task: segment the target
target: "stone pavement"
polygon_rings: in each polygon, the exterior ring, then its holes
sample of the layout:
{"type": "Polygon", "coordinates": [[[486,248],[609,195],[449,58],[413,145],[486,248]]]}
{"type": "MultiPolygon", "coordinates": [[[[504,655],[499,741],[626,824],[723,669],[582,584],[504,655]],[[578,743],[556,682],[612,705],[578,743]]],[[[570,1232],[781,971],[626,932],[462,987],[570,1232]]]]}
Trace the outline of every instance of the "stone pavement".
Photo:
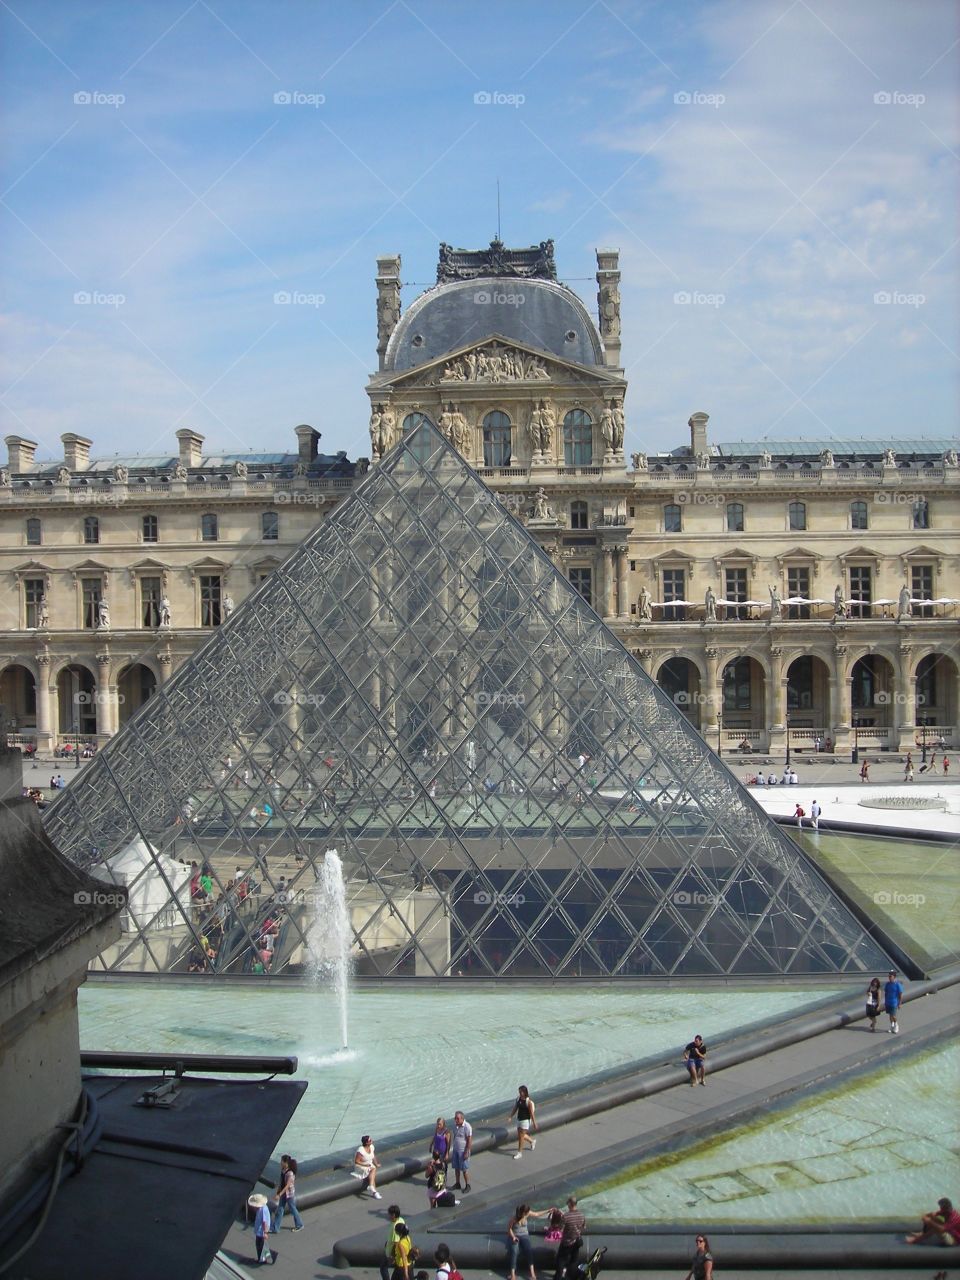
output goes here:
{"type": "MultiPolygon", "coordinates": [[[[428,1212],[423,1176],[380,1182],[384,1199],[379,1202],[353,1192],[304,1212],[305,1231],[294,1234],[286,1225],[278,1240],[278,1273],[293,1277],[355,1275],[374,1277],[389,1202],[398,1202],[426,1256],[445,1237],[464,1270],[502,1273],[503,1235],[510,1205],[522,1198],[542,1207],[654,1152],[677,1147],[677,1134],[720,1132],[738,1120],[762,1113],[774,1099],[786,1099],[849,1070],[868,1069],[872,1060],[890,1061],[920,1045],[957,1033],[959,986],[950,986],[906,1003],[900,1037],[870,1033],[861,1019],[843,1026],[835,1011],[846,1006],[854,1019],[862,1015],[859,994],[836,1005],[831,1030],[767,1050],[769,1031],[754,1036],[756,1053],[747,1055],[735,1041],[721,1042],[711,1056],[716,1065],[728,1058],[732,1064],[709,1075],[707,1089],[690,1088],[680,1064],[668,1063],[652,1071],[671,1073],[667,1088],[603,1110],[593,1109],[590,1099],[570,1095],[570,1102],[587,1102],[587,1114],[553,1127],[557,1117],[544,1113],[538,1150],[514,1162],[512,1141],[475,1155],[471,1172],[474,1189],[457,1210],[428,1212]]],[[[890,1223],[890,1234],[872,1233],[855,1241],[876,1251],[861,1275],[886,1274],[934,1275],[933,1262],[956,1265],[952,1250],[910,1250],[896,1240],[920,1205],[897,1206],[908,1217],[890,1223]]],[[[676,1234],[648,1235],[644,1250],[651,1263],[676,1279],[688,1267],[692,1232],[684,1227],[676,1234]]],[[[775,1257],[785,1237],[767,1234],[756,1238],[748,1265],[753,1277],[768,1258],[774,1275],[804,1259],[804,1248],[787,1247],[787,1259],[775,1257]]],[[[635,1270],[639,1262],[618,1236],[587,1242],[611,1245],[610,1270],[635,1270]]],[[[236,1226],[223,1245],[229,1257],[249,1261],[254,1254],[251,1231],[236,1226]]],[[[843,1261],[847,1244],[824,1235],[801,1239],[827,1241],[837,1257],[811,1250],[805,1261],[822,1256],[821,1279],[843,1261]]],[[[748,1232],[738,1230],[727,1256],[749,1247],[748,1232]]],[[[450,1062],[451,1089],[455,1088],[456,1062],[450,1062]]],[[[391,1154],[383,1148],[377,1152],[386,1165],[391,1154]]],[[[810,1018],[819,1025],[828,1025],[820,1013],[810,1018]]],[[[440,1109],[448,1113],[454,1107],[441,1099],[440,1109]]],[[[851,1280],[857,1271],[843,1268],[844,1277],[851,1280]]],[[[638,994],[638,1011],[642,1017],[642,994],[638,994]]],[[[738,1274],[727,1266],[722,1275],[738,1274]]]]}

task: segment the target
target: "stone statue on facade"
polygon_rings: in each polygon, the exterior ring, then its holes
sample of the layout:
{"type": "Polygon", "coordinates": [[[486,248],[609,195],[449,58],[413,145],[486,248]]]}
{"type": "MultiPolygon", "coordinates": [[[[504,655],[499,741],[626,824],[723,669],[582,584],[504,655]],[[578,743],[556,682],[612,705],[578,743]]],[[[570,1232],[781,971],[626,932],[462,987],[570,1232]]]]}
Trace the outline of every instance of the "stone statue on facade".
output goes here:
{"type": "Polygon", "coordinates": [[[56,480],[57,484],[64,485],[70,485],[71,475],[69,470],[66,466],[62,466],[57,469],[56,480]]]}
{"type": "Polygon", "coordinates": [[[44,597],[39,603],[37,617],[37,629],[41,630],[45,630],[49,628],[49,612],[46,599],[44,597]]]}
{"type": "Polygon", "coordinates": [[[782,604],[779,590],[776,585],[770,585],[768,589],[770,598],[770,613],[771,621],[782,621],[782,604]]]}
{"type": "Polygon", "coordinates": [[[948,449],[943,456],[943,461],[946,466],[954,468],[960,465],[960,459],[958,459],[958,452],[954,449],[948,449]]]}
{"type": "Polygon", "coordinates": [[[760,466],[764,469],[769,469],[772,464],[772,456],[770,452],[766,450],[761,452],[760,459],[760,466]]]}
{"type": "Polygon", "coordinates": [[[188,476],[187,469],[183,461],[178,459],[174,466],[173,475],[174,480],[179,481],[186,481],[188,476]]]}
{"type": "Polygon", "coordinates": [[[452,405],[442,411],[438,419],[438,428],[446,440],[452,443],[453,431],[453,418],[452,405]]]}
{"type": "Polygon", "coordinates": [[[0,468],[0,487],[8,487],[10,484],[10,472],[5,468],[0,468]]]}
{"type": "Polygon", "coordinates": [[[644,584],[641,588],[638,603],[638,617],[640,621],[652,621],[652,599],[651,594],[644,584]]]}
{"type": "Polygon", "coordinates": [[[848,616],[848,610],[842,585],[838,583],[835,589],[834,596],[834,619],[846,619],[848,616]]]}
{"type": "Polygon", "coordinates": [[[224,620],[230,617],[235,610],[235,604],[232,597],[228,594],[223,596],[222,605],[222,612],[224,620]]]}
{"type": "Polygon", "coordinates": [[[712,622],[717,620],[717,615],[716,611],[717,599],[716,595],[712,588],[708,586],[705,596],[705,621],[712,622]]]}
{"type": "Polygon", "coordinates": [[[620,304],[621,300],[618,285],[612,282],[603,285],[598,296],[601,332],[603,337],[616,337],[620,335],[620,304]]]}
{"type": "Polygon", "coordinates": [[[642,452],[636,452],[631,455],[631,459],[634,470],[644,472],[648,470],[648,462],[647,455],[642,452]]]}
{"type": "Polygon", "coordinates": [[[609,402],[605,404],[600,416],[599,428],[601,436],[604,442],[607,452],[611,452],[616,448],[614,443],[616,431],[613,406],[609,402]]]}
{"type": "Polygon", "coordinates": [[[242,460],[238,460],[234,462],[233,471],[234,476],[242,480],[247,479],[248,473],[248,466],[246,462],[242,460]]]}
{"type": "Polygon", "coordinates": [[[622,399],[617,398],[612,403],[613,425],[613,447],[616,452],[622,452],[625,434],[625,416],[622,399]]]}
{"type": "Polygon", "coordinates": [[[696,464],[698,470],[710,470],[710,454],[706,452],[701,452],[696,455],[696,464]]]}
{"type": "Polygon", "coordinates": [[[835,466],[834,453],[828,448],[821,451],[820,456],[821,468],[831,468],[835,466]]]}
{"type": "Polygon", "coordinates": [[[555,411],[549,401],[543,400],[540,402],[539,425],[539,450],[545,456],[553,457],[554,434],[557,420],[555,411]]]}
{"type": "Polygon", "coordinates": [[[124,464],[116,464],[113,469],[113,478],[115,482],[122,484],[127,483],[129,478],[129,470],[124,464]]]}
{"type": "Polygon", "coordinates": [[[886,449],[883,453],[882,460],[882,465],[885,467],[896,467],[896,456],[894,450],[890,449],[886,449]]]}
{"type": "Polygon", "coordinates": [[[556,520],[556,515],[552,508],[548,503],[546,493],[542,486],[537,489],[535,496],[532,501],[533,505],[531,516],[532,520],[556,520]]]}
{"type": "Polygon", "coordinates": [[[111,622],[109,605],[106,597],[102,596],[97,605],[97,630],[106,630],[110,629],[111,622]]]}
{"type": "Polygon", "coordinates": [[[904,585],[899,592],[898,601],[898,620],[911,617],[913,612],[913,607],[911,597],[911,593],[908,587],[904,585]]]}
{"type": "Polygon", "coordinates": [[[165,594],[161,599],[159,607],[159,627],[162,629],[169,629],[171,625],[171,602],[165,594]]]}
{"type": "Polygon", "coordinates": [[[459,453],[464,456],[468,455],[470,443],[470,432],[466,417],[460,410],[458,406],[455,404],[451,406],[453,411],[451,417],[451,441],[459,453]]]}
{"type": "Polygon", "coordinates": [[[373,407],[369,421],[369,433],[372,451],[375,456],[381,456],[381,413],[379,405],[373,407]]]}
{"type": "Polygon", "coordinates": [[[394,445],[396,441],[396,416],[394,412],[388,405],[382,408],[380,419],[380,432],[382,443],[382,454],[388,452],[394,445]]]}

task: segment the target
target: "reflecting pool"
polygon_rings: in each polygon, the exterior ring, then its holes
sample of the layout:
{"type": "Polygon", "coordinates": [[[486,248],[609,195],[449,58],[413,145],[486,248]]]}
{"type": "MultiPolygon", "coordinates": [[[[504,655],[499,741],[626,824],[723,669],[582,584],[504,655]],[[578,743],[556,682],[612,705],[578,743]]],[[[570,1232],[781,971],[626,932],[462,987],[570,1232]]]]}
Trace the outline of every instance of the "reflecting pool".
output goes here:
{"type": "Polygon", "coordinates": [[[687,991],[631,987],[534,986],[517,984],[478,989],[457,985],[416,990],[406,987],[354,990],[350,1006],[350,1049],[340,1050],[339,1011],[332,995],[309,988],[200,988],[187,982],[168,985],[89,982],[78,993],[82,1048],[119,1051],[297,1055],[309,1087],[281,1143],[303,1159],[353,1145],[365,1131],[380,1139],[417,1126],[431,1127],[438,1114],[449,1118],[458,1107],[476,1119],[515,1094],[517,1083],[527,1083],[534,1097],[574,1079],[620,1068],[639,1060],[679,1060],[679,1050],[697,1030],[711,1041],[756,1022],[787,1015],[832,998],[843,988],[779,986],[763,989],[713,987],[687,991]]]}
{"type": "Polygon", "coordinates": [[[677,1155],[660,1157],[581,1197],[581,1208],[590,1217],[642,1223],[650,1221],[689,1222],[703,1228],[712,1223],[819,1223],[831,1221],[889,1221],[891,1217],[916,1217],[953,1188],[960,1121],[955,1104],[960,1078],[955,1046],[946,1046],[868,1075],[848,1085],[805,1100],[766,1119],[737,1128],[677,1155]]]}

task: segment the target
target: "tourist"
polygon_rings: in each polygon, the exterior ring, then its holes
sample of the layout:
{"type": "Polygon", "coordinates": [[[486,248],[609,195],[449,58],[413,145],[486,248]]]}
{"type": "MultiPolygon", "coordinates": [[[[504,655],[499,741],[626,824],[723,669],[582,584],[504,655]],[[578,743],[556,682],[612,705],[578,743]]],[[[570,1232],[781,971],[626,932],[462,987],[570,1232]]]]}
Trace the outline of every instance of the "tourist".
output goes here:
{"type": "Polygon", "coordinates": [[[822,812],[821,807],[818,802],[814,799],[811,805],[811,824],[814,830],[819,830],[819,820],[822,812]]]}
{"type": "Polygon", "coordinates": [[[531,1280],[537,1280],[534,1265],[531,1239],[529,1229],[529,1218],[546,1217],[551,1210],[533,1211],[528,1204],[522,1203],[517,1205],[507,1227],[508,1241],[508,1265],[509,1271],[508,1280],[516,1280],[516,1267],[519,1256],[531,1280]]]}
{"type": "Polygon", "coordinates": [[[913,767],[912,753],[908,751],[904,763],[904,781],[912,780],[913,767]]]}
{"type": "Polygon", "coordinates": [[[578,1210],[576,1197],[571,1195],[567,1201],[567,1209],[563,1216],[561,1240],[557,1253],[554,1280],[562,1280],[568,1270],[575,1278],[577,1258],[582,1244],[582,1238],[586,1228],[586,1221],[583,1214],[578,1210]]]}
{"type": "Polygon", "coordinates": [[[513,1159],[521,1159],[525,1140],[529,1145],[531,1150],[535,1150],[536,1144],[536,1139],[530,1136],[531,1125],[534,1131],[539,1130],[535,1115],[535,1105],[526,1085],[519,1085],[518,1090],[518,1096],[508,1118],[508,1122],[517,1114],[517,1131],[518,1149],[513,1159]]]}
{"type": "Polygon", "coordinates": [[[562,1237],[563,1229],[563,1212],[558,1208],[554,1207],[549,1212],[549,1221],[546,1229],[544,1233],[544,1238],[545,1242],[559,1244],[562,1237]]]}
{"type": "Polygon", "coordinates": [[[466,1120],[463,1111],[457,1110],[454,1119],[453,1138],[451,1152],[451,1160],[455,1174],[454,1190],[461,1190],[461,1175],[463,1180],[462,1190],[467,1193],[471,1190],[468,1173],[472,1148],[472,1127],[466,1120]]]}
{"type": "MultiPolygon", "coordinates": [[[[948,776],[950,763],[948,757],[944,754],[942,758],[942,768],[944,777],[948,776]]],[[[62,778],[59,785],[63,785],[62,778]]]]}
{"type": "Polygon", "coordinates": [[[773,786],[777,785],[777,779],[775,773],[771,770],[767,778],[767,785],[773,786]]]}
{"type": "Polygon", "coordinates": [[[888,980],[884,986],[884,1006],[890,1021],[889,1031],[893,1034],[899,1034],[899,1026],[898,1017],[899,1009],[902,1003],[903,988],[897,977],[896,970],[890,970],[888,980]]]}
{"type": "Polygon", "coordinates": [[[685,1048],[685,1061],[689,1074],[691,1087],[695,1087],[696,1084],[705,1085],[705,1060],[707,1053],[707,1047],[703,1042],[701,1034],[697,1034],[694,1038],[685,1048]]]}
{"type": "Polygon", "coordinates": [[[802,806],[798,802],[795,807],[794,817],[795,817],[798,828],[802,828],[803,823],[803,819],[805,816],[805,812],[802,806]]]}
{"type": "Polygon", "coordinates": [[[869,763],[866,759],[862,762],[859,774],[861,783],[865,783],[869,782],[869,763]]]}
{"type": "Polygon", "coordinates": [[[443,1117],[438,1117],[435,1129],[431,1139],[430,1153],[433,1161],[442,1163],[445,1173],[449,1165],[452,1137],[443,1117]]]}
{"type": "Polygon", "coordinates": [[[866,1015],[870,1022],[870,1032],[876,1032],[876,1020],[879,1015],[880,1009],[881,986],[879,978],[874,977],[869,984],[866,994],[866,1015]]]}
{"type": "Polygon", "coordinates": [[[453,1191],[446,1186],[446,1170],[443,1161],[431,1161],[427,1170],[428,1178],[427,1182],[429,1207],[432,1209],[436,1207],[454,1207],[460,1203],[453,1191]]]}
{"type": "Polygon", "coordinates": [[[392,1280],[411,1280],[411,1270],[410,1266],[413,1244],[406,1222],[400,1221],[394,1227],[395,1240],[394,1249],[392,1280]]]}
{"type": "Polygon", "coordinates": [[[906,1236],[906,1244],[922,1244],[931,1241],[948,1246],[960,1245],[960,1211],[954,1209],[951,1200],[947,1198],[941,1198],[938,1202],[938,1211],[922,1215],[922,1226],[920,1230],[906,1236]]]}
{"type": "Polygon", "coordinates": [[[790,785],[799,785],[799,778],[797,773],[795,769],[791,768],[788,780],[790,785]]]}
{"type": "Polygon", "coordinates": [[[766,779],[761,770],[756,776],[755,779],[756,784],[760,786],[766,786],[766,779]]]}
{"type": "Polygon", "coordinates": [[[392,1269],[394,1264],[396,1240],[396,1230],[399,1225],[407,1226],[398,1205],[393,1204],[388,1207],[388,1217],[390,1226],[384,1248],[384,1259],[380,1264],[379,1268],[381,1280],[391,1280],[392,1269]]]}
{"type": "Polygon", "coordinates": [[[361,1190],[367,1189],[373,1197],[379,1200],[383,1197],[376,1188],[376,1175],[381,1163],[375,1154],[375,1145],[369,1135],[364,1135],[354,1157],[354,1168],[351,1175],[364,1181],[361,1190]]]}
{"type": "Polygon", "coordinates": [[[824,753],[832,753],[833,749],[833,744],[832,739],[828,736],[825,741],[824,746],[824,753]]]}
{"type": "Polygon", "coordinates": [[[446,1243],[440,1243],[435,1250],[434,1259],[436,1270],[435,1280],[463,1280],[451,1255],[449,1247],[446,1243]]]}
{"type": "Polygon", "coordinates": [[[707,1237],[703,1235],[697,1235],[695,1239],[696,1251],[692,1263],[685,1280],[712,1280],[714,1262],[707,1237]]]}
{"type": "Polygon", "coordinates": [[[258,1264],[273,1263],[274,1260],[268,1245],[268,1239],[271,1229],[271,1217],[269,1209],[267,1196],[261,1193],[250,1194],[247,1204],[255,1210],[254,1231],[258,1264]]]}
{"type": "Polygon", "coordinates": [[[937,767],[936,752],[932,751],[926,767],[921,769],[921,772],[928,772],[932,774],[936,773],[937,767]]]}
{"type": "Polygon", "coordinates": [[[788,785],[790,781],[790,770],[786,766],[780,779],[780,785],[788,785]]]}
{"type": "Polygon", "coordinates": [[[294,1231],[303,1230],[303,1223],[296,1204],[296,1192],[295,1188],[297,1169],[297,1161],[288,1154],[282,1154],[280,1164],[281,1174],[278,1195],[278,1203],[271,1227],[273,1233],[279,1232],[285,1210],[289,1210],[294,1220],[294,1231]]]}

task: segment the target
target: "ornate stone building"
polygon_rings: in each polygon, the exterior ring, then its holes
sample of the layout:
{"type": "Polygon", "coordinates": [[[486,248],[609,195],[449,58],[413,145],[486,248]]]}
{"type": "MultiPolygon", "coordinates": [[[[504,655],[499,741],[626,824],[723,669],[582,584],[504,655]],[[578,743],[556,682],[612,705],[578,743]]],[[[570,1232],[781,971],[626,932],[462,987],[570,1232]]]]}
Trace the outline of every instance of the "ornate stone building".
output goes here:
{"type": "MultiPolygon", "coordinates": [[[[377,261],[377,371],[369,380],[371,457],[375,463],[425,416],[443,432],[654,676],[714,744],[775,750],[813,745],[902,749],[923,736],[956,744],[958,716],[956,640],[960,586],[960,473],[954,441],[931,439],[710,443],[705,412],[689,419],[689,442],[661,454],[624,454],[627,385],[621,361],[619,254],[597,251],[596,321],[576,293],[558,281],[552,242],[515,250],[495,241],[484,251],[440,249],[436,284],[402,310],[400,257],[377,261]]],[[[298,452],[208,457],[194,431],[180,430],[177,456],[90,460],[90,440],[66,434],[63,459],[38,464],[33,442],[9,435],[7,467],[0,470],[0,699],[7,731],[43,750],[74,737],[92,741],[108,737],[350,490],[368,462],[318,454],[318,432],[298,427],[298,452]]]]}

